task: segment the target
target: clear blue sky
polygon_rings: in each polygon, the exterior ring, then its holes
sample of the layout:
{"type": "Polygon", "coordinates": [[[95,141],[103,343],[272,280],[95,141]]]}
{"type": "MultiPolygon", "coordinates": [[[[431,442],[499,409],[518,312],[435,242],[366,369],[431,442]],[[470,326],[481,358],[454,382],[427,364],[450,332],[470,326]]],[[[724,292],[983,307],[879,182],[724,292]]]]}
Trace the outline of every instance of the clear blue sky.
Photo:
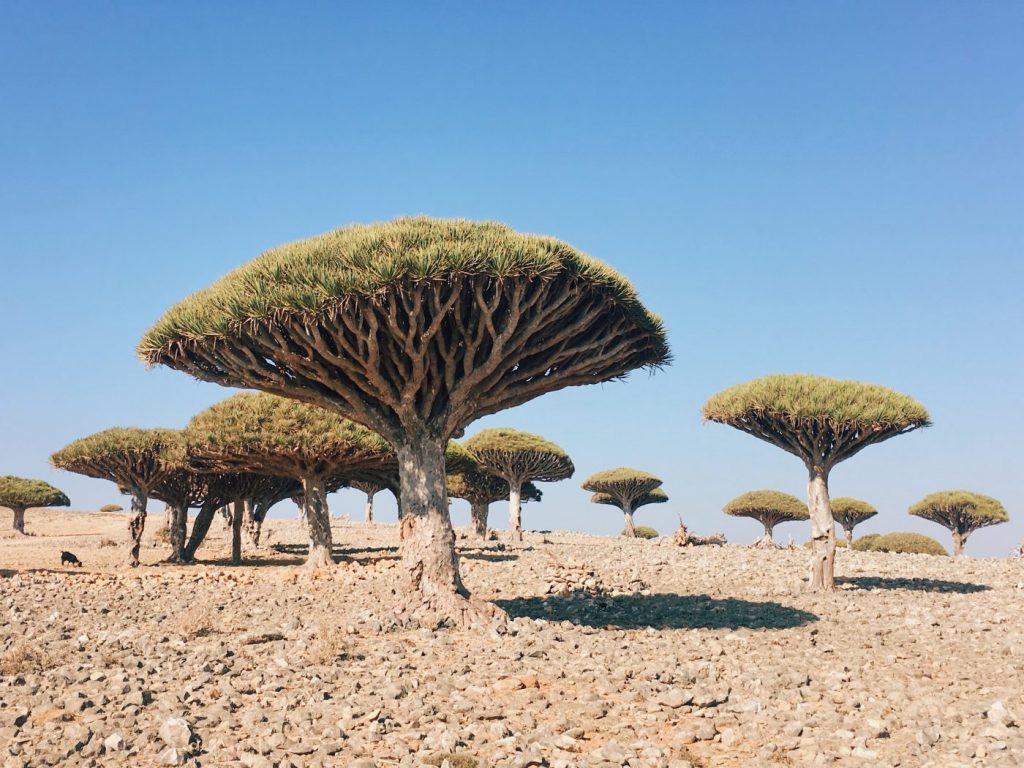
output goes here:
{"type": "MultiPolygon", "coordinates": [[[[757,523],[726,519],[718,510],[733,495],[762,486],[804,494],[804,470],[795,458],[732,429],[700,423],[700,405],[721,387],[772,372],[809,372],[881,383],[915,396],[931,410],[935,427],[868,449],[833,472],[832,494],[865,497],[882,511],[863,531],[912,529],[949,539],[938,526],[908,519],[906,507],[933,490],[962,487],[997,496],[1009,507],[1013,523],[977,533],[968,552],[1001,556],[1024,537],[1024,453],[1021,449],[1024,309],[1024,5],[1015,2],[555,3],[54,3],[5,1],[0,26],[0,360],[0,473],[42,477],[63,487],[83,510],[118,498],[112,485],[52,471],[47,456],[72,439],[112,425],[183,426],[192,413],[229,393],[170,370],[147,371],[133,354],[140,335],[168,306],[268,247],[351,223],[417,213],[503,220],[519,230],[556,235],[621,269],[668,324],[676,363],[656,376],[557,393],[478,423],[534,430],[566,447],[576,461],[577,477],[545,488],[545,502],[525,508],[526,526],[612,533],[622,526],[613,509],[590,506],[578,483],[597,469],[630,464],[662,475],[671,503],[639,512],[637,520],[669,532],[680,513],[696,532],[724,531],[736,542],[756,539],[757,523]]],[[[362,513],[357,493],[332,496],[332,511],[362,513]]],[[[806,540],[804,527],[788,523],[776,532],[806,540]]],[[[469,516],[456,501],[455,522],[469,516]]]]}

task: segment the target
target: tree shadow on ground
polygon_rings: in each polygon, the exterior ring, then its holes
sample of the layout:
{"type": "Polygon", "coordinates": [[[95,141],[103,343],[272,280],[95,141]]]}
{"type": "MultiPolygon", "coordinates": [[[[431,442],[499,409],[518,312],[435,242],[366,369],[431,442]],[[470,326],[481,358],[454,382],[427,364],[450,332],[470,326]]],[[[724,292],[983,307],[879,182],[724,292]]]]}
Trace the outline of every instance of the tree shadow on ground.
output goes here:
{"type": "Polygon", "coordinates": [[[841,577],[836,579],[837,584],[845,584],[850,585],[857,589],[882,589],[953,593],[966,594],[981,592],[991,590],[989,586],[981,584],[924,578],[853,577],[841,577]]]}
{"type": "Polygon", "coordinates": [[[178,565],[185,567],[196,565],[219,567],[289,567],[302,565],[305,561],[301,558],[285,558],[275,559],[243,556],[240,563],[234,564],[229,557],[211,558],[197,558],[192,562],[180,564],[163,562],[154,564],[171,566],[178,565]]]}
{"type": "Polygon", "coordinates": [[[519,559],[519,555],[513,554],[503,554],[484,551],[478,551],[474,552],[468,551],[458,551],[459,559],[488,561],[493,562],[499,562],[514,561],[519,559]]]}
{"type": "Polygon", "coordinates": [[[819,620],[815,614],[772,602],[754,602],[730,598],[719,599],[704,595],[685,595],[663,594],[596,597],[580,592],[565,596],[518,598],[493,601],[513,618],[524,617],[554,621],[566,621],[583,626],[626,629],[787,629],[801,626],[819,620]]]}

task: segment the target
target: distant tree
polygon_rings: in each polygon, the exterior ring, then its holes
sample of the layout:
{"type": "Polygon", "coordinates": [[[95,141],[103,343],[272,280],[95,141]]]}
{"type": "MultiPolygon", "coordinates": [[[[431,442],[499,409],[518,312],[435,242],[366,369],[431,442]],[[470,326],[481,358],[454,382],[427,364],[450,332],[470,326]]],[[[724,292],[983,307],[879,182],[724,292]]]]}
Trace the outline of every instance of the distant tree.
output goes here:
{"type": "Polygon", "coordinates": [[[271,250],[174,306],[142,339],[138,352],[148,364],[163,364],[226,386],[258,389],[324,406],[383,435],[398,452],[403,511],[410,521],[401,546],[404,592],[398,612],[413,622],[471,624],[500,614],[496,606],[471,600],[459,576],[445,484],[444,445],[477,419],[565,387],[614,380],[637,368],[658,368],[670,360],[662,321],[642,307],[632,286],[616,272],[553,238],[519,234],[499,223],[419,218],[346,228],[271,250]]]}
{"type": "Polygon", "coordinates": [[[949,555],[939,542],[932,538],[918,533],[908,532],[894,532],[879,536],[872,541],[869,550],[872,551],[909,554],[949,555]]]}
{"type": "Polygon", "coordinates": [[[633,514],[636,509],[644,504],[665,502],[667,497],[664,493],[651,495],[662,483],[661,479],[649,473],[636,469],[620,467],[595,473],[582,484],[582,488],[595,494],[590,501],[597,503],[610,504],[620,509],[624,513],[626,536],[635,537],[635,527],[633,521],[633,514]]]}
{"type": "Polygon", "coordinates": [[[881,534],[877,533],[871,533],[860,537],[849,546],[856,551],[871,551],[874,541],[881,537],[881,534]]]}
{"type": "Polygon", "coordinates": [[[150,492],[181,464],[184,450],[184,442],[180,431],[167,429],[111,428],[73,442],[53,455],[50,461],[58,468],[84,475],[113,482],[128,492],[132,498],[129,526],[129,565],[137,568],[150,492]]]}
{"type": "Polygon", "coordinates": [[[782,522],[809,520],[808,505],[794,496],[776,490],[759,490],[745,493],[728,502],[722,511],[729,515],[755,519],[764,526],[764,534],[759,543],[763,545],[773,545],[773,528],[782,522]]]}
{"type": "Polygon", "coordinates": [[[565,451],[555,444],[536,435],[508,428],[494,428],[483,430],[462,443],[476,460],[481,471],[501,478],[509,484],[509,528],[513,540],[522,542],[521,504],[522,488],[524,483],[541,481],[550,482],[566,479],[573,475],[575,467],[565,451]]]}
{"type": "Polygon", "coordinates": [[[834,575],[835,531],[828,490],[828,478],[833,467],[866,447],[931,424],[927,411],[913,399],[881,386],[808,375],[773,375],[729,388],[712,397],[703,407],[703,419],[728,425],[771,443],[800,458],[808,470],[808,500],[813,545],[809,585],[812,590],[831,590],[835,588],[834,575]]]}
{"type": "MultiPolygon", "coordinates": [[[[490,503],[509,499],[510,489],[509,483],[504,479],[478,471],[472,470],[460,474],[448,475],[448,492],[450,497],[462,499],[471,504],[471,527],[475,537],[483,539],[487,537],[489,509],[490,503]]],[[[521,502],[540,501],[543,493],[531,482],[527,481],[521,487],[521,502]]]]}
{"type": "Polygon", "coordinates": [[[117,504],[109,503],[111,504],[106,504],[100,507],[99,511],[105,513],[117,513],[123,511],[123,507],[117,504]]]}
{"type": "Polygon", "coordinates": [[[169,514],[169,525],[167,529],[171,551],[166,561],[172,563],[185,562],[184,555],[188,509],[202,504],[209,492],[209,476],[197,472],[188,465],[186,456],[182,454],[181,458],[149,488],[149,497],[164,502],[169,514]]]}
{"type": "Polygon", "coordinates": [[[1008,522],[1008,513],[999,501],[991,497],[963,490],[954,490],[934,493],[929,495],[910,508],[910,514],[937,523],[951,531],[953,542],[954,556],[962,555],[964,546],[970,534],[980,528],[1008,522]]]}
{"type": "Polygon", "coordinates": [[[25,510],[30,508],[69,506],[70,502],[68,498],[63,492],[43,481],[12,476],[0,476],[0,506],[9,507],[13,512],[13,530],[21,534],[25,534],[25,510]]]}
{"type": "Polygon", "coordinates": [[[374,522],[374,496],[379,492],[386,489],[386,486],[380,482],[369,480],[353,480],[350,486],[366,494],[367,498],[364,519],[365,524],[374,522]]]}
{"type": "MultiPolygon", "coordinates": [[[[189,423],[185,431],[190,456],[195,465],[207,471],[261,474],[293,479],[301,484],[303,507],[310,538],[307,566],[314,568],[331,564],[332,537],[326,497],[331,479],[341,471],[376,465],[392,455],[392,448],[379,435],[324,408],[264,393],[239,393],[197,414],[189,423]]],[[[241,530],[245,494],[236,499],[240,504],[234,513],[239,517],[232,527],[241,530]]]]}
{"type": "MultiPolygon", "coordinates": [[[[649,526],[640,525],[634,527],[633,537],[644,539],[652,539],[656,538],[660,535],[657,530],[649,526]]],[[[621,536],[629,536],[627,529],[623,529],[621,536]]]]}
{"type": "Polygon", "coordinates": [[[870,504],[864,501],[850,497],[838,497],[830,500],[834,520],[842,526],[847,544],[853,544],[853,531],[856,526],[870,518],[877,515],[877,510],[870,504]]]}

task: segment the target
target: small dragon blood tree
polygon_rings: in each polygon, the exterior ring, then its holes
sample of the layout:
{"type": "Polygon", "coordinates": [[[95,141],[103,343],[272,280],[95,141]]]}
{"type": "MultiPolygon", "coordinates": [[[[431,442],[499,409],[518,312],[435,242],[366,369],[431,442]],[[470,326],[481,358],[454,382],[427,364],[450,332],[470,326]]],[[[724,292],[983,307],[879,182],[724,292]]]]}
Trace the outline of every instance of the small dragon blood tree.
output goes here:
{"type": "Polygon", "coordinates": [[[517,233],[502,224],[418,217],[371,225],[356,225],[271,250],[173,307],[141,340],[138,353],[147,364],[163,364],[222,385],[262,390],[325,407],[384,436],[397,451],[404,513],[411,518],[401,548],[404,582],[399,610],[407,620],[429,623],[471,624],[500,614],[495,606],[470,600],[459,574],[445,486],[444,445],[475,420],[564,387],[615,380],[637,368],[659,368],[670,360],[663,323],[642,305],[630,283],[613,270],[554,238],[517,233]]]}
{"type": "Polygon", "coordinates": [[[757,543],[762,546],[774,546],[773,537],[773,528],[783,522],[809,520],[809,512],[806,504],[794,496],[774,490],[759,490],[745,493],[728,502],[722,511],[729,515],[755,519],[764,526],[764,537],[757,543]]]}
{"type": "Polygon", "coordinates": [[[954,556],[962,556],[964,546],[970,534],[980,528],[1008,522],[1009,518],[1007,511],[999,501],[991,497],[963,490],[954,490],[930,494],[910,508],[909,514],[937,523],[951,531],[953,542],[954,556]]]}
{"type": "Polygon", "coordinates": [[[70,501],[63,492],[43,481],[12,476],[0,476],[0,506],[9,507],[13,512],[13,530],[20,534],[25,534],[25,510],[31,508],[70,506],[70,501]]]}
{"type": "MultiPolygon", "coordinates": [[[[510,484],[502,478],[474,470],[448,476],[448,492],[450,497],[462,499],[471,504],[471,527],[474,537],[482,539],[487,538],[489,507],[495,501],[508,500],[510,495],[510,484]]],[[[542,492],[531,482],[527,481],[520,488],[520,499],[522,503],[541,500],[542,492]]]]}
{"type": "Polygon", "coordinates": [[[853,531],[856,526],[870,518],[877,515],[877,509],[867,502],[850,497],[837,497],[830,500],[834,520],[839,523],[844,532],[845,539],[849,545],[853,543],[853,531]]]}
{"type": "Polygon", "coordinates": [[[729,388],[712,397],[703,407],[703,419],[728,425],[773,444],[801,459],[808,471],[808,504],[812,533],[812,557],[809,582],[811,590],[834,590],[835,530],[828,492],[828,478],[833,467],[868,446],[929,425],[929,417],[925,408],[911,398],[881,386],[809,375],[773,375],[729,388]]]}
{"type": "Polygon", "coordinates": [[[619,508],[624,513],[625,523],[624,537],[636,537],[632,514],[640,506],[639,501],[647,496],[662,484],[662,479],[644,471],[630,468],[621,467],[598,472],[582,483],[582,488],[595,494],[591,501],[598,503],[609,503],[619,508]],[[601,501],[601,494],[611,497],[614,501],[607,502],[601,501]]]}
{"type": "Polygon", "coordinates": [[[53,455],[50,460],[55,467],[80,474],[113,482],[128,492],[132,498],[129,525],[129,562],[132,567],[139,566],[139,555],[150,493],[182,464],[184,453],[184,441],[180,431],[167,429],[111,428],[73,442],[53,455]]]}
{"type": "Polygon", "coordinates": [[[364,519],[365,524],[374,522],[374,496],[381,491],[386,489],[386,486],[381,482],[370,480],[354,480],[349,484],[354,488],[366,494],[367,498],[364,519]]]}
{"type": "Polygon", "coordinates": [[[536,435],[507,428],[485,429],[462,443],[478,463],[480,470],[505,480],[509,486],[509,527],[513,540],[522,542],[521,504],[522,488],[525,483],[533,481],[553,482],[571,477],[575,470],[572,462],[564,450],[555,444],[536,435]]]}
{"type": "MultiPolygon", "coordinates": [[[[215,472],[261,474],[292,479],[300,483],[304,515],[308,526],[310,545],[307,566],[315,568],[330,564],[332,544],[327,498],[329,480],[340,472],[381,463],[392,455],[391,447],[383,438],[362,426],[321,407],[265,393],[238,393],[194,416],[185,431],[191,461],[203,470],[215,472]]],[[[234,528],[241,529],[243,502],[250,494],[240,496],[232,519],[234,528]]]]}

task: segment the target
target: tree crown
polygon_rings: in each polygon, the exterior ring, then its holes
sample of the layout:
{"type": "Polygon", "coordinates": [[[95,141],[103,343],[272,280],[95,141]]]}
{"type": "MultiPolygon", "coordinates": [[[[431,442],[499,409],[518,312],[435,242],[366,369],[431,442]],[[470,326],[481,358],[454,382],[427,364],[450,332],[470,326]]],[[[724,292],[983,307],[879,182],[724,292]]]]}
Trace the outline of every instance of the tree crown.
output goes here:
{"type": "Polygon", "coordinates": [[[786,493],[774,490],[755,490],[740,495],[728,502],[723,509],[726,514],[734,516],[751,517],[756,519],[771,518],[777,523],[788,521],[805,520],[809,519],[809,512],[806,503],[794,496],[786,493]]]}
{"type": "MultiPolygon", "coordinates": [[[[662,488],[655,488],[634,500],[632,506],[634,510],[647,505],[667,502],[669,498],[662,488]]],[[[597,492],[592,495],[590,501],[594,503],[614,506],[620,509],[622,508],[622,501],[618,498],[607,493],[597,492]]]]}
{"type": "Polygon", "coordinates": [[[999,501],[991,497],[963,490],[954,490],[934,493],[927,496],[910,508],[909,514],[936,522],[950,529],[965,532],[992,525],[1008,522],[1009,518],[1007,511],[999,501]]]}
{"type": "Polygon", "coordinates": [[[181,431],[171,429],[111,428],[77,440],[52,455],[51,462],[55,467],[91,477],[112,481],[121,486],[137,485],[148,488],[174,468],[180,466],[185,457],[185,445],[181,431]]]}
{"type": "Polygon", "coordinates": [[[878,514],[877,509],[869,503],[852,497],[838,497],[830,499],[830,502],[834,520],[838,522],[845,528],[850,528],[878,514]]]}
{"type": "MultiPolygon", "coordinates": [[[[496,476],[474,471],[457,474],[449,475],[447,479],[449,497],[463,499],[473,504],[489,504],[509,498],[510,488],[508,481],[496,476]]],[[[543,493],[531,482],[524,482],[521,488],[521,502],[535,501],[540,502],[543,493]]]]}
{"type": "Polygon", "coordinates": [[[537,435],[508,428],[492,428],[483,430],[463,442],[463,446],[474,458],[482,471],[509,479],[540,481],[557,481],[571,477],[575,470],[573,463],[564,450],[557,445],[537,435]]]}
{"type": "Polygon", "coordinates": [[[0,476],[0,506],[15,508],[69,506],[70,502],[68,498],[62,491],[43,481],[12,476],[0,476]]]}
{"type": "Polygon", "coordinates": [[[582,483],[581,487],[585,490],[601,494],[607,494],[614,497],[619,501],[617,505],[621,508],[627,505],[632,508],[636,508],[636,501],[644,497],[662,484],[662,480],[654,475],[644,471],[631,468],[620,467],[598,472],[594,474],[582,483]]]}

